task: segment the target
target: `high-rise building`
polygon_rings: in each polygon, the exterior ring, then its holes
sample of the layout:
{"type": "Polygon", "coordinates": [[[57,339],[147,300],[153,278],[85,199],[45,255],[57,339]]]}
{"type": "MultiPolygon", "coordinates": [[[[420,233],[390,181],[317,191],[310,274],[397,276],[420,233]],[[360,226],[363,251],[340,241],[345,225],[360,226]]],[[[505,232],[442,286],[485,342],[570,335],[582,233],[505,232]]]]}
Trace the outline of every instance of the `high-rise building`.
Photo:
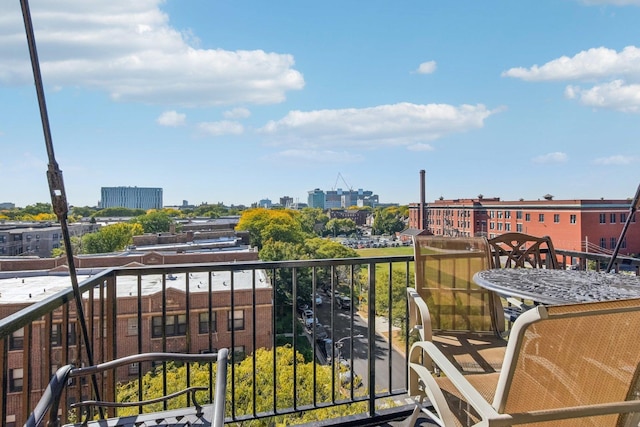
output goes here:
{"type": "Polygon", "coordinates": [[[312,208],[318,208],[325,209],[325,192],[317,188],[308,192],[308,206],[312,208]]]}
{"type": "Polygon", "coordinates": [[[163,205],[162,188],[130,187],[101,187],[101,208],[118,207],[123,207],[133,209],[162,209],[163,205]]]}

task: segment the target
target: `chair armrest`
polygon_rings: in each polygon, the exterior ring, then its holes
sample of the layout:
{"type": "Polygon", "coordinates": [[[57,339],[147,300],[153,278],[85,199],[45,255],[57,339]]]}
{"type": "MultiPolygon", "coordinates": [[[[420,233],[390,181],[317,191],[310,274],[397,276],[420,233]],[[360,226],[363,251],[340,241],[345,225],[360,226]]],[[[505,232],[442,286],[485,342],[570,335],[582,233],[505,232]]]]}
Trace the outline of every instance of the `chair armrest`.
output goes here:
{"type": "Polygon", "coordinates": [[[432,341],[432,333],[431,318],[428,307],[426,303],[416,290],[415,288],[407,288],[407,294],[409,306],[409,326],[418,331],[421,341],[432,341]]]}
{"type": "MultiPolygon", "coordinates": [[[[502,418],[502,415],[497,413],[496,411],[468,381],[437,347],[433,343],[426,341],[421,341],[413,344],[410,350],[410,359],[414,351],[423,351],[428,355],[435,365],[437,365],[444,375],[450,379],[453,384],[465,398],[470,405],[474,407],[480,416],[484,419],[491,419],[502,418]]],[[[439,388],[435,381],[430,377],[429,387],[435,387],[439,388]]]]}
{"type": "Polygon", "coordinates": [[[73,365],[65,365],[57,370],[51,379],[48,385],[36,406],[24,425],[26,427],[35,427],[40,426],[46,414],[50,409],[50,417],[49,426],[58,426],[58,409],[61,394],[67,382],[67,378],[70,372],[73,368],[73,365]]]}

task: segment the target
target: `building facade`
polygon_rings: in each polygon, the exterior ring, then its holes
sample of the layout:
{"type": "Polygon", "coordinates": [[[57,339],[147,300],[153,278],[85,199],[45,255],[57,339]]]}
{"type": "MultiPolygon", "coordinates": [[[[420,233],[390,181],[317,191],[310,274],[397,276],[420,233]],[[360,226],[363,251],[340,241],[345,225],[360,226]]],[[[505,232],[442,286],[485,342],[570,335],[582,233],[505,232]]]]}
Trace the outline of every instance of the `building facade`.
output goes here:
{"type": "MultiPolygon", "coordinates": [[[[549,199],[530,201],[502,201],[498,198],[463,199],[439,200],[424,205],[424,216],[427,231],[436,235],[455,236],[485,236],[489,238],[509,232],[520,232],[537,236],[549,236],[557,249],[592,252],[611,253],[615,247],[630,210],[630,200],[555,200],[549,199]]],[[[621,245],[620,255],[640,254],[640,227],[633,217],[624,240],[621,245]]],[[[409,227],[421,230],[426,228],[419,225],[419,204],[411,204],[409,208],[410,214],[409,227]]]]}
{"type": "Polygon", "coordinates": [[[123,207],[133,209],[142,209],[146,210],[153,209],[162,209],[163,205],[163,192],[162,188],[134,187],[101,187],[101,201],[100,208],[123,207]]]}
{"type": "MultiPolygon", "coordinates": [[[[63,246],[61,227],[52,222],[6,222],[0,225],[0,256],[34,256],[43,258],[50,257],[53,249],[63,246]]],[[[97,231],[98,225],[87,223],[85,224],[69,224],[69,231],[72,236],[81,236],[86,233],[97,231]]]]}

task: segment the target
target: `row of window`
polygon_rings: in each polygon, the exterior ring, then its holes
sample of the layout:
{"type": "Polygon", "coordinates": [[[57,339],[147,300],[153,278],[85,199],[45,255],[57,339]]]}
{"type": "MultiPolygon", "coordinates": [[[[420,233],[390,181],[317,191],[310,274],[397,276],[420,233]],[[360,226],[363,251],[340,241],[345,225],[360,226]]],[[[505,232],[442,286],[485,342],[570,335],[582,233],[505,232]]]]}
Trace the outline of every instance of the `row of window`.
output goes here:
{"type": "MultiPolygon", "coordinates": [[[[187,327],[187,319],[186,314],[180,314],[176,315],[170,315],[166,316],[164,326],[164,336],[168,337],[175,336],[182,336],[186,335],[187,327]]],[[[208,312],[199,313],[199,326],[198,331],[200,334],[213,333],[217,332],[217,312],[213,312],[210,320],[208,312]]],[[[227,320],[227,331],[245,330],[244,310],[228,311],[227,320]]],[[[154,316],[152,319],[152,338],[158,338],[163,336],[163,323],[162,316],[154,316]]]]}
{"type": "MultiPolygon", "coordinates": [[[[178,314],[176,315],[167,315],[164,324],[164,335],[167,337],[186,335],[187,327],[187,319],[186,314],[178,314]]],[[[209,312],[199,313],[199,319],[198,334],[214,333],[217,332],[217,312],[213,312],[210,320],[209,317],[209,312]]],[[[227,331],[245,330],[244,310],[228,311],[227,322],[227,331]]],[[[9,344],[9,350],[22,350],[24,347],[24,329],[22,328],[10,335],[9,344]]],[[[50,343],[52,347],[58,347],[63,344],[62,323],[53,323],[50,336],[50,343]]],[[[152,319],[152,338],[159,338],[163,336],[163,321],[162,316],[154,316],[152,319]]],[[[68,345],[75,345],[77,337],[75,323],[71,321],[68,325],[67,337],[68,345]]],[[[137,335],[137,319],[131,318],[128,322],[128,327],[127,331],[128,335],[137,335]]]]}
{"type": "MultiPolygon", "coordinates": [[[[616,237],[612,237],[610,238],[609,239],[609,249],[615,249],[616,246],[618,241],[616,237]]],[[[608,249],[607,246],[607,238],[602,237],[601,239],[600,237],[600,248],[604,249],[608,249]]],[[[622,240],[621,245],[621,249],[625,249],[628,247],[627,246],[626,238],[622,240]]]]}
{"type": "MultiPolygon", "coordinates": [[[[11,334],[9,341],[9,350],[22,350],[24,347],[24,327],[11,334]]],[[[50,343],[52,347],[58,347],[63,344],[62,323],[54,323],[52,326],[50,336],[50,343]]],[[[69,345],[75,345],[77,337],[75,323],[76,322],[68,323],[67,339],[69,345]]]]}

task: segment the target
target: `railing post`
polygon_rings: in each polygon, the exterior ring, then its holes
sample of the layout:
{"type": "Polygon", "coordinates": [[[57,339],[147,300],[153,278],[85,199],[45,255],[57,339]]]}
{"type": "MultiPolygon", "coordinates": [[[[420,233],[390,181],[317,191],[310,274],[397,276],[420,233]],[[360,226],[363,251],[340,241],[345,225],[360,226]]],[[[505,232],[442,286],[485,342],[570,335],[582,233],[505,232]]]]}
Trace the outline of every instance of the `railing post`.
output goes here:
{"type": "Polygon", "coordinates": [[[376,341],[376,319],[375,300],[376,276],[375,272],[376,268],[376,263],[369,263],[368,268],[369,279],[368,284],[369,287],[368,292],[368,362],[369,412],[369,416],[373,417],[375,413],[375,363],[376,359],[374,350],[376,341]]]}

